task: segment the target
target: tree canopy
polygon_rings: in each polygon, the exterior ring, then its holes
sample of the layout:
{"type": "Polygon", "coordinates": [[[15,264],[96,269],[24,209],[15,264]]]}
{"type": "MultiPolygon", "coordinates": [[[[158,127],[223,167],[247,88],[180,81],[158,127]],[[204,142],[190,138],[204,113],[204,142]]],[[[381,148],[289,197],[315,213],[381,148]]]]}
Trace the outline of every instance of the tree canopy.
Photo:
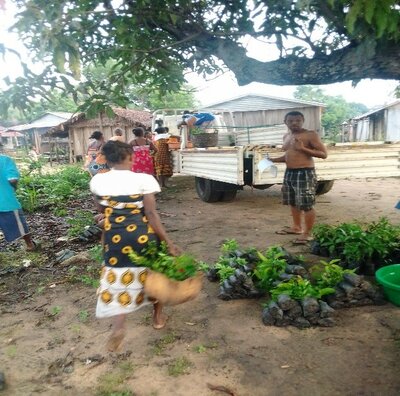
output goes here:
{"type": "MultiPolygon", "coordinates": [[[[400,8],[398,0],[131,0],[109,0],[16,0],[20,10],[14,27],[29,50],[34,61],[44,62],[45,67],[42,73],[34,73],[28,64],[24,64],[24,76],[14,81],[6,80],[10,88],[1,95],[0,102],[3,110],[11,104],[22,108],[29,105],[28,99],[40,95],[45,97],[49,86],[58,86],[70,92],[105,91],[108,95],[98,94],[92,98],[100,104],[111,100],[117,103],[126,102],[125,87],[132,83],[138,85],[151,83],[154,89],[164,92],[177,90],[184,82],[184,75],[187,70],[208,74],[226,68],[233,71],[240,85],[256,82],[284,85],[325,84],[351,80],[355,82],[365,78],[400,79],[400,8]],[[115,61],[115,67],[101,87],[81,79],[81,66],[91,62],[104,64],[111,59],[115,61]],[[252,39],[262,44],[256,59],[246,49],[252,39]]],[[[0,45],[0,52],[8,51],[5,45],[0,45]]]]}
{"type": "Polygon", "coordinates": [[[360,103],[348,102],[341,96],[333,96],[325,94],[323,90],[319,87],[311,86],[303,86],[297,87],[294,93],[294,97],[299,99],[324,103],[326,107],[323,112],[321,122],[323,128],[327,137],[333,140],[336,140],[336,136],[340,134],[342,129],[342,123],[353,117],[364,113],[368,110],[366,106],[360,103]]]}

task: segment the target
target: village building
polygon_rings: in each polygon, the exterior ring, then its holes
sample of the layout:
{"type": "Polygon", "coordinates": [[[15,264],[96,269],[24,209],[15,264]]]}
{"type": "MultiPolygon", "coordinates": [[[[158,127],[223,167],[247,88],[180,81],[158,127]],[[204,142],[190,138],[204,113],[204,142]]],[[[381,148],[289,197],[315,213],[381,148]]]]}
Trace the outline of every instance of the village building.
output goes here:
{"type": "Polygon", "coordinates": [[[344,141],[390,141],[395,142],[400,141],[400,100],[396,100],[396,101],[353,118],[343,126],[344,141]]]}
{"type": "Polygon", "coordinates": [[[303,113],[305,118],[304,128],[315,130],[322,135],[321,124],[321,118],[324,104],[296,99],[289,99],[257,94],[246,94],[206,105],[201,109],[205,111],[216,112],[222,115],[227,126],[240,127],[269,126],[283,124],[285,114],[290,111],[299,111],[303,113]]]}
{"type": "Polygon", "coordinates": [[[103,113],[93,118],[88,117],[83,113],[78,114],[53,128],[51,134],[54,136],[62,136],[67,139],[68,145],[69,157],[71,162],[75,162],[81,160],[85,157],[88,147],[90,135],[97,130],[103,133],[106,140],[110,139],[117,128],[122,130],[125,141],[128,142],[133,139],[132,129],[136,127],[142,127],[146,130],[151,128],[151,121],[152,117],[151,113],[147,111],[135,110],[120,108],[113,108],[111,116],[103,113]]]}
{"type": "Polygon", "coordinates": [[[54,136],[51,133],[53,128],[71,118],[74,113],[62,112],[47,112],[30,122],[31,123],[18,125],[9,128],[6,130],[12,132],[16,131],[22,133],[25,138],[25,144],[28,146],[34,146],[39,154],[43,156],[42,158],[49,158],[50,161],[54,160],[67,159],[68,149],[68,142],[66,138],[54,136]]]}

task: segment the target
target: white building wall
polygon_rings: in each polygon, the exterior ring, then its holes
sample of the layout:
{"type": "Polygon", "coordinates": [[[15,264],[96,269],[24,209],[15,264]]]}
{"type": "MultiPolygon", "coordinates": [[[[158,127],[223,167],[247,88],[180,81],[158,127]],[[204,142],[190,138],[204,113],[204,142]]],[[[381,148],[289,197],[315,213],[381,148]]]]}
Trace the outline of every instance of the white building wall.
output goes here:
{"type": "Polygon", "coordinates": [[[385,140],[388,141],[400,141],[400,104],[388,108],[387,115],[387,130],[385,140]]]}

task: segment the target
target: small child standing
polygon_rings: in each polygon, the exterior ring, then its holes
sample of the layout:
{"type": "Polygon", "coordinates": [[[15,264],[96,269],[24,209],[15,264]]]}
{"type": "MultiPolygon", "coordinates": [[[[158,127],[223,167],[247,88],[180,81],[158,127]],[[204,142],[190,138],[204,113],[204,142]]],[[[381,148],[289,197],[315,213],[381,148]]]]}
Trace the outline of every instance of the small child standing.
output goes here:
{"type": "Polygon", "coordinates": [[[135,265],[128,256],[132,251],[140,255],[150,241],[166,241],[170,254],[175,255],[179,254],[179,250],[168,237],[157,213],[154,194],[160,191],[160,187],[154,177],[147,174],[131,172],[132,162],[132,149],[130,145],[116,141],[108,141],[101,150],[111,168],[109,172],[95,175],[90,181],[90,188],[96,199],[100,211],[104,213],[104,242],[103,247],[104,265],[101,276],[96,312],[98,318],[115,317],[113,331],[107,344],[109,351],[116,351],[121,344],[125,335],[125,323],[127,314],[149,304],[154,304],[153,319],[153,327],[158,330],[165,326],[167,318],[162,311],[163,307],[160,303],[149,300],[143,290],[147,275],[147,268],[135,265]]]}

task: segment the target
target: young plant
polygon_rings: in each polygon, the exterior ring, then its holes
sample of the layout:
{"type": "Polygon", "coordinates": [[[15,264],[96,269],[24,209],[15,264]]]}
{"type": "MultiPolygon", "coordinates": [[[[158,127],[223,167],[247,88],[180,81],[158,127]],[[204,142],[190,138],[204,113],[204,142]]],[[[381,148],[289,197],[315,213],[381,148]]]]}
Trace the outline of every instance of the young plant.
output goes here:
{"type": "Polygon", "coordinates": [[[287,295],[293,299],[300,301],[307,297],[312,297],[318,299],[325,295],[330,294],[336,291],[332,288],[320,288],[312,285],[310,281],[299,276],[290,279],[289,281],[281,283],[270,291],[272,301],[277,301],[279,295],[283,294],[287,295]]]}
{"type": "Polygon", "coordinates": [[[340,259],[335,259],[328,262],[321,260],[319,265],[313,266],[310,270],[315,281],[317,287],[321,289],[328,288],[333,288],[344,279],[344,275],[347,273],[354,273],[355,270],[344,269],[336,263],[340,262],[340,259]]]}
{"type": "Polygon", "coordinates": [[[285,256],[280,247],[276,246],[272,246],[263,254],[259,252],[258,253],[260,260],[255,269],[254,270],[254,274],[258,280],[258,287],[263,290],[268,291],[272,288],[273,282],[277,280],[281,274],[285,272],[285,270],[287,263],[283,257],[285,256]]]}

